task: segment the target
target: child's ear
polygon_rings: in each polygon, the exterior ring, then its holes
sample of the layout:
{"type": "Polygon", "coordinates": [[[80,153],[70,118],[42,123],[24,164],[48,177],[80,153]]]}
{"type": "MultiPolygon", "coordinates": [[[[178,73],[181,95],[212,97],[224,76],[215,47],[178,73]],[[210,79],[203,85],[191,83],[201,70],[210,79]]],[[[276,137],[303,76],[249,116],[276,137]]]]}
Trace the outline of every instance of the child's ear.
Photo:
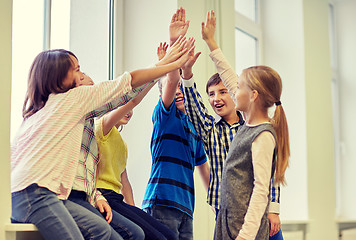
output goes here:
{"type": "Polygon", "coordinates": [[[256,90],[252,90],[251,100],[254,102],[256,101],[259,95],[258,91],[256,90]]]}

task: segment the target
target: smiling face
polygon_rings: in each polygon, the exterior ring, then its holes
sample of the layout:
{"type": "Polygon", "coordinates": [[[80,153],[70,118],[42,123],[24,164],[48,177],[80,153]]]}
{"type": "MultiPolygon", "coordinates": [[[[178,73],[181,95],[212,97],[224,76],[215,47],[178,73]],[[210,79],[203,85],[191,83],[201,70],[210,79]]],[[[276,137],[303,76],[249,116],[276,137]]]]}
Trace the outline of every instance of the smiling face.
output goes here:
{"type": "Polygon", "coordinates": [[[227,89],[222,82],[217,83],[219,84],[209,86],[208,89],[209,102],[215,113],[224,118],[230,115],[231,114],[236,114],[235,105],[230,95],[229,94],[227,89]]]}
{"type": "Polygon", "coordinates": [[[80,81],[76,83],[78,87],[79,86],[92,85],[94,85],[94,83],[92,79],[87,75],[83,73],[84,75],[85,76],[81,79],[78,80],[80,81]]]}
{"type": "Polygon", "coordinates": [[[82,81],[84,78],[84,74],[80,71],[80,67],[78,61],[75,57],[71,56],[70,55],[71,62],[72,60],[72,65],[68,72],[66,77],[63,81],[63,86],[66,87],[74,86],[78,86],[78,82],[82,81]]]}
{"type": "Polygon", "coordinates": [[[180,88],[180,84],[179,84],[176,91],[176,95],[175,102],[177,109],[184,113],[186,113],[184,103],[184,97],[182,92],[180,88]]]}

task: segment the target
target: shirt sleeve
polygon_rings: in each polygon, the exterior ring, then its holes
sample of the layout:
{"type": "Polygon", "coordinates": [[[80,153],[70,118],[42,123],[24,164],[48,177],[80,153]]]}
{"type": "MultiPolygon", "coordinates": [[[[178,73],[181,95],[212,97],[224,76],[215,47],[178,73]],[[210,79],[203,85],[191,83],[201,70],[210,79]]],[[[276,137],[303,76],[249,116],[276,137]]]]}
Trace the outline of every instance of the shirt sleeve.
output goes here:
{"type": "Polygon", "coordinates": [[[152,117],[153,122],[159,121],[161,123],[159,124],[164,124],[169,118],[172,113],[175,112],[176,108],[175,101],[173,101],[171,105],[168,108],[168,109],[165,108],[161,97],[160,96],[159,101],[155,108],[153,112],[153,119],[152,117]]]}
{"type": "Polygon", "coordinates": [[[96,140],[98,143],[102,143],[106,141],[110,136],[111,131],[112,133],[114,126],[104,137],[103,130],[103,119],[105,118],[95,119],[95,136],[96,140]]]}
{"type": "Polygon", "coordinates": [[[252,144],[251,150],[252,152],[252,160],[254,175],[254,186],[249,204],[239,236],[240,236],[246,239],[255,239],[261,222],[262,217],[266,209],[268,202],[269,190],[269,186],[271,178],[271,172],[273,159],[273,155],[275,146],[275,140],[272,134],[268,131],[264,131],[256,138],[252,144]]]}
{"type": "Polygon", "coordinates": [[[214,118],[209,114],[207,109],[203,103],[202,97],[197,90],[196,85],[193,78],[188,80],[182,79],[183,90],[184,100],[185,105],[187,114],[189,119],[192,123],[199,136],[201,137],[203,142],[207,142],[209,132],[213,129],[214,118]]]}
{"type": "Polygon", "coordinates": [[[107,201],[105,197],[103,196],[101,192],[96,189],[94,191],[94,198],[95,204],[94,202],[94,207],[97,207],[97,203],[99,200],[103,200],[107,201]]]}
{"type": "Polygon", "coordinates": [[[199,139],[197,143],[196,156],[195,163],[196,161],[196,166],[199,166],[203,164],[207,161],[206,155],[202,141],[199,139]]]}
{"type": "Polygon", "coordinates": [[[223,54],[220,48],[218,48],[211,52],[209,55],[214,63],[221,79],[223,83],[226,87],[231,96],[234,101],[236,100],[235,93],[236,93],[238,76],[233,69],[223,54]]]}
{"type": "Polygon", "coordinates": [[[116,98],[112,101],[90,112],[86,114],[86,120],[90,118],[96,118],[101,117],[107,113],[125,104],[131,100],[135,97],[152,83],[154,83],[158,81],[158,79],[155,80],[151,82],[135,88],[130,91],[122,98],[116,98]]]}
{"type": "Polygon", "coordinates": [[[271,182],[271,190],[270,188],[271,195],[271,199],[269,207],[269,213],[275,213],[279,214],[280,212],[280,184],[275,183],[274,178],[274,176],[273,175],[271,182]]]}

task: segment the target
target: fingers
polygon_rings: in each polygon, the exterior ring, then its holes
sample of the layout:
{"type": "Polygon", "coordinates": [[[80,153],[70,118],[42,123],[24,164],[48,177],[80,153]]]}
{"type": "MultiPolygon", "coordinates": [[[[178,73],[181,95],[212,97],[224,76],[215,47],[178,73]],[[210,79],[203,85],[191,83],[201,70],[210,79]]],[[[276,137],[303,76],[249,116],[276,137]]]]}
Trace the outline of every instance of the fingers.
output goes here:
{"type": "Polygon", "coordinates": [[[112,212],[110,206],[108,210],[108,208],[104,209],[106,210],[106,220],[109,224],[112,220],[112,212]]]}
{"type": "Polygon", "coordinates": [[[199,52],[195,54],[194,57],[194,63],[196,61],[199,56],[200,56],[201,52],[199,52]]]}
{"type": "Polygon", "coordinates": [[[213,10],[212,10],[208,12],[207,15],[206,25],[211,25],[215,27],[216,23],[216,19],[215,14],[213,10]]]}
{"type": "Polygon", "coordinates": [[[185,22],[185,8],[184,10],[181,6],[180,10],[181,8],[181,21],[185,22]]]}
{"type": "Polygon", "coordinates": [[[185,8],[184,10],[181,6],[178,10],[177,8],[176,14],[175,12],[172,17],[171,22],[172,23],[179,21],[185,22],[185,8]]]}
{"type": "Polygon", "coordinates": [[[98,204],[97,206],[100,212],[100,213],[104,213],[104,208],[102,204],[98,204]]]}
{"type": "Polygon", "coordinates": [[[278,224],[274,224],[272,225],[271,226],[270,231],[270,235],[271,237],[275,235],[280,229],[280,225],[278,224]]]}
{"type": "Polygon", "coordinates": [[[186,40],[186,37],[184,37],[181,35],[180,35],[177,40],[172,46],[172,47],[181,46],[183,45],[181,44],[184,44],[186,40]]]}
{"type": "Polygon", "coordinates": [[[167,51],[169,45],[167,44],[169,43],[164,42],[163,46],[163,50],[166,51],[167,51]]]}

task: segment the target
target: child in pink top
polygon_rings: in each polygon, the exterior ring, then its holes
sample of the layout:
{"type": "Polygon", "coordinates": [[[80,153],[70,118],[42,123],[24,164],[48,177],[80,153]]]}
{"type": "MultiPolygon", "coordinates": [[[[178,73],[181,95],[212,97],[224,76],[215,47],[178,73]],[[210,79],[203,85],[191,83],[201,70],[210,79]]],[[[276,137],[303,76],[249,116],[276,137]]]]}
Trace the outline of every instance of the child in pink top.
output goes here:
{"type": "MultiPolygon", "coordinates": [[[[84,116],[89,112],[106,104],[114,99],[121,99],[123,105],[128,101],[127,96],[132,90],[180,67],[187,59],[188,49],[184,47],[186,39],[181,39],[180,43],[170,49],[169,54],[152,68],[142,69],[125,73],[114,81],[105,81],[94,86],[74,87],[84,76],[75,55],[69,51],[60,49],[41,52],[35,59],[30,70],[27,91],[23,109],[24,120],[11,145],[11,181],[12,203],[12,222],[34,223],[46,239],[83,239],[89,237],[100,239],[107,239],[111,238],[109,227],[105,221],[101,222],[92,221],[89,225],[85,225],[89,213],[83,208],[79,208],[73,203],[66,200],[71,190],[78,162],[84,123],[84,116]],[[95,235],[89,236],[93,233],[87,230],[91,228],[96,229],[103,227],[95,235]]],[[[118,236],[111,239],[122,239],[118,236]]]]}

